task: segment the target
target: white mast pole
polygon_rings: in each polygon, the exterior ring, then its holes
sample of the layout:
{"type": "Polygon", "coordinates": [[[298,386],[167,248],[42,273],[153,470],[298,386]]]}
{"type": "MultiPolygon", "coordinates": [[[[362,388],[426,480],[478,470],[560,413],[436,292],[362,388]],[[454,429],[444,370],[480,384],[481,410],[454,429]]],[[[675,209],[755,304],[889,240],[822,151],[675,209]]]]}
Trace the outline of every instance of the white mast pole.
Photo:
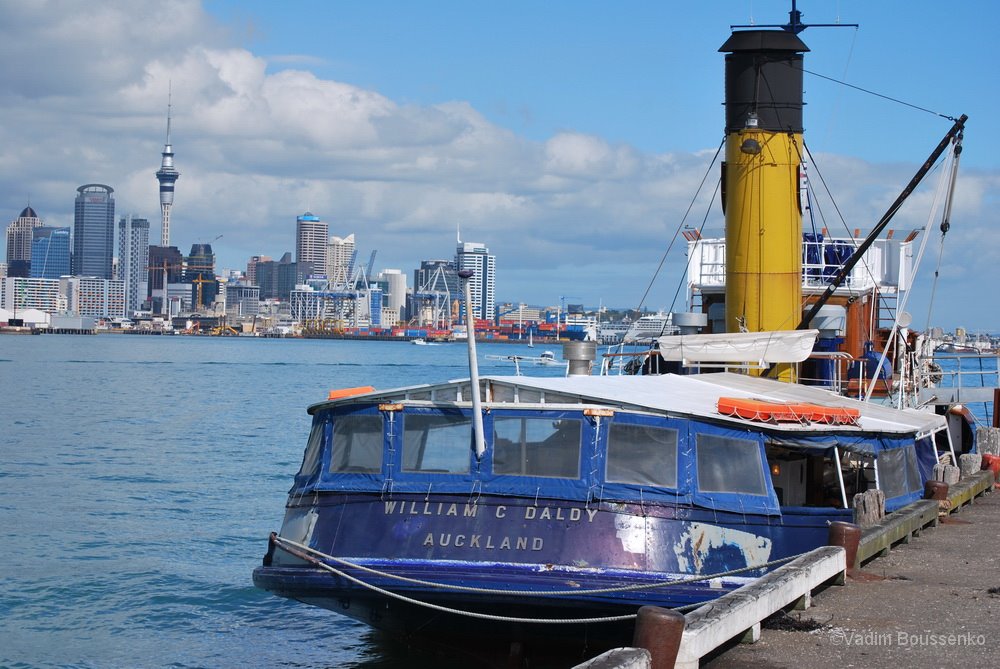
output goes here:
{"type": "Polygon", "coordinates": [[[472,309],[472,304],[470,280],[474,274],[474,270],[462,270],[457,273],[463,282],[467,330],[467,344],[468,348],[473,411],[473,422],[476,458],[480,460],[485,452],[485,442],[481,403],[474,325],[474,315],[472,309]]]}

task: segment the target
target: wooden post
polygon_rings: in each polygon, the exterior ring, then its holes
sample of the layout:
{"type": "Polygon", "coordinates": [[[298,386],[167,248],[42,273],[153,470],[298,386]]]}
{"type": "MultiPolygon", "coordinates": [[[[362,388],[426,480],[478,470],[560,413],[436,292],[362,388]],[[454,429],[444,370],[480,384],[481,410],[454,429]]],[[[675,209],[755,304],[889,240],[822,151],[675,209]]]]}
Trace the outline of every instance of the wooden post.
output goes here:
{"type": "Polygon", "coordinates": [[[841,547],[845,549],[846,568],[849,573],[856,567],[857,557],[861,536],[861,529],[857,524],[841,521],[835,521],[830,524],[828,538],[828,545],[841,547]]]}
{"type": "Polygon", "coordinates": [[[939,501],[948,499],[949,484],[939,481],[932,481],[930,480],[925,483],[924,498],[927,499],[939,501]]]}
{"type": "Polygon", "coordinates": [[[650,669],[674,669],[686,620],[684,614],[674,610],[651,606],[644,606],[639,609],[634,631],[633,647],[648,649],[651,656],[650,669]]]}

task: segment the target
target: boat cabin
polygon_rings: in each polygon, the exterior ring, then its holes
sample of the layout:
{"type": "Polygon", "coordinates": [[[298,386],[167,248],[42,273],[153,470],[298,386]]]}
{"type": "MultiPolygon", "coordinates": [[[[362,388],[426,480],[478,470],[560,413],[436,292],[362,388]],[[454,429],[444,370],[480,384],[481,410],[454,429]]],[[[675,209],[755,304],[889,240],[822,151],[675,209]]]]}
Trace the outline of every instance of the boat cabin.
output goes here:
{"type": "Polygon", "coordinates": [[[485,453],[479,460],[474,453],[470,387],[468,380],[347,396],[310,407],[314,425],[291,496],[324,491],[375,492],[385,496],[404,493],[522,496],[592,503],[608,502],[693,507],[744,514],[778,515],[822,510],[850,516],[854,495],[876,487],[884,491],[888,512],[920,498],[937,457],[931,436],[946,426],[939,416],[854,401],[817,389],[729,373],[632,377],[490,377],[483,379],[485,453]],[[730,411],[733,402],[794,409],[791,414],[772,411],[759,415],[730,411]]]}

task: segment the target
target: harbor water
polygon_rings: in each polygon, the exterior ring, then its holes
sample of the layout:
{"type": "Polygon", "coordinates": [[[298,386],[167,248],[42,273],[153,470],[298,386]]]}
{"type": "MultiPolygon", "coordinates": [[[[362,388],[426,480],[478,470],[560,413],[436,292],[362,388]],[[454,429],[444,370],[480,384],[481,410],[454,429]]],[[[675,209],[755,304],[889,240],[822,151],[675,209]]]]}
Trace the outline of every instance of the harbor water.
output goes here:
{"type": "MultiPolygon", "coordinates": [[[[299,466],[309,427],[308,405],[324,398],[330,389],[366,385],[381,388],[468,377],[465,344],[415,346],[405,342],[107,335],[93,336],[0,336],[0,526],[4,531],[3,567],[0,571],[0,667],[176,667],[380,667],[417,667],[408,652],[383,642],[365,626],[323,610],[278,598],[253,587],[250,574],[265,552],[268,532],[280,528],[286,493],[299,466]]],[[[479,355],[537,355],[541,347],[479,344],[479,355]]],[[[514,374],[513,363],[482,360],[482,374],[514,374]]],[[[559,375],[562,368],[538,367],[530,373],[559,375]]],[[[439,657],[427,666],[445,667],[439,657]]]]}
{"type": "MultiPolygon", "coordinates": [[[[324,398],[330,389],[366,385],[384,388],[468,377],[466,346],[459,344],[416,346],[403,342],[107,335],[84,337],[45,335],[0,338],[0,524],[4,529],[3,568],[0,572],[0,667],[176,667],[414,668],[450,666],[441,656],[417,661],[409,651],[387,643],[363,625],[320,609],[277,598],[253,587],[250,574],[265,552],[267,534],[280,526],[286,493],[298,468],[310,424],[305,407],[324,398]]],[[[512,362],[489,360],[487,355],[538,355],[545,346],[479,344],[482,374],[514,374],[512,362]]],[[[526,374],[560,375],[562,367],[529,367],[526,374]]],[[[453,666],[476,666],[459,660],[453,666]]]]}

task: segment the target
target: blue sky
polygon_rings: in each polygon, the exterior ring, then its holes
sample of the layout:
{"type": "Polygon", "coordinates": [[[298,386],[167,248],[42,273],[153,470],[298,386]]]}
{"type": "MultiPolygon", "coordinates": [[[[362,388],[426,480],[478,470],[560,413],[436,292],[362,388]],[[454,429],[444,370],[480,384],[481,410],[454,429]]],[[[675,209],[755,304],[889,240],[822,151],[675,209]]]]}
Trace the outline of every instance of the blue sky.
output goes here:
{"type": "MultiPolygon", "coordinates": [[[[722,138],[723,56],[717,51],[734,23],[785,23],[790,3],[776,0],[692,2],[291,2],[183,0],[167,3],[112,0],[91,6],[65,0],[0,1],[0,57],[12,65],[0,73],[0,204],[11,221],[28,201],[49,224],[70,225],[76,185],[98,181],[115,186],[119,213],[146,216],[159,228],[155,173],[162,148],[167,85],[173,86],[173,140],[179,172],[171,238],[185,253],[192,243],[212,240],[221,266],[241,269],[251,254],[279,255],[294,248],[294,217],[308,210],[328,221],[332,235],[356,234],[361,258],[378,249],[376,268],[398,268],[410,275],[421,259],[451,257],[458,224],[464,240],[484,242],[498,257],[498,299],[550,305],[569,294],[590,305],[636,306],[722,138]]],[[[998,142],[993,123],[999,106],[993,49],[1000,3],[881,0],[800,1],[804,22],[860,23],[862,28],[806,29],[806,69],[947,115],[969,114],[958,195],[931,324],[1000,332],[1000,292],[976,289],[996,282],[1000,255],[998,142]]],[[[806,75],[806,140],[850,227],[870,228],[951,124],[943,118],[806,75]]],[[[683,249],[674,248],[644,306],[669,308],[684,271],[683,249]]],[[[922,327],[928,319],[930,265],[913,293],[914,324],[922,327]]],[[[719,211],[703,197],[692,210],[695,223],[720,226],[719,211]]],[[[907,206],[892,224],[899,230],[924,224],[927,210],[907,206]]]]}
{"type": "MultiPolygon", "coordinates": [[[[733,24],[787,23],[789,0],[717,0],[713,2],[428,2],[339,2],[305,1],[285,3],[210,0],[205,8],[234,29],[234,35],[253,52],[271,59],[270,70],[305,67],[321,76],[375,90],[401,103],[428,105],[450,100],[466,100],[493,122],[541,142],[562,129],[593,134],[651,152],[696,151],[711,147],[721,135],[722,55],[717,52],[733,24]]],[[[985,129],[999,104],[1000,77],[991,68],[996,25],[1000,25],[1000,3],[927,0],[802,0],[798,5],[805,23],[859,23],[860,27],[812,28],[800,35],[810,48],[805,68],[951,117],[969,113],[973,124],[985,129]]],[[[873,160],[921,160],[949,125],[937,117],[846,88],[817,77],[806,76],[807,132],[818,150],[830,133],[838,133],[838,151],[873,160]]],[[[983,132],[963,158],[970,166],[986,166],[998,154],[995,133],[983,132]]]]}

